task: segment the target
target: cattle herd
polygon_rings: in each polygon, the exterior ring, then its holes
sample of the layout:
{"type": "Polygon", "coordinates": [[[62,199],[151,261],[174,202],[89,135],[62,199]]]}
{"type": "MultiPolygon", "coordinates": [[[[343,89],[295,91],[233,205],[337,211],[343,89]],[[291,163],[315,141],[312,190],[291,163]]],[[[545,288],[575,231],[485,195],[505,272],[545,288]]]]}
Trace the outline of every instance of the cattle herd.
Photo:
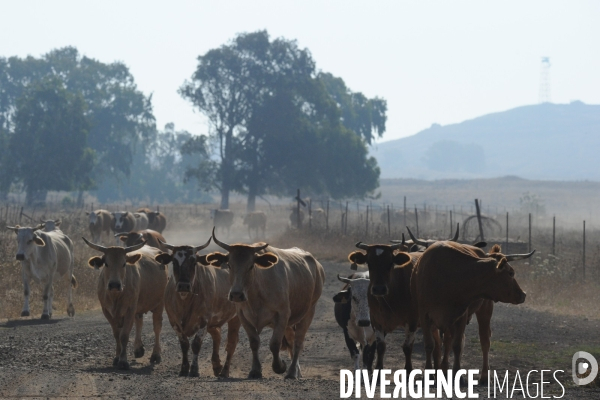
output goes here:
{"type": "MultiPolygon", "coordinates": [[[[127,348],[131,331],[135,324],[134,355],[138,359],[146,353],[141,337],[144,313],[151,312],[155,337],[150,362],[161,362],[160,337],[164,310],[180,343],[182,354],[179,376],[198,376],[198,357],[205,334],[209,332],[213,343],[211,362],[214,376],[228,377],[242,326],[248,337],[253,359],[248,378],[262,378],[262,367],[259,357],[260,333],[266,326],[273,331],[269,344],[274,372],[296,380],[302,376],[299,360],[325,281],[325,270],[313,255],[299,248],[279,249],[262,242],[251,244],[229,244],[218,239],[219,232],[229,231],[235,219],[230,210],[215,210],[212,214],[214,229],[205,244],[176,246],[168,243],[162,233],[168,223],[164,214],[143,207],[136,212],[97,210],[88,214],[91,241],[82,237],[86,245],[99,253],[87,261],[90,267],[99,270],[97,292],[102,311],[111,327],[115,341],[114,368],[129,369],[127,348]],[[227,323],[226,360],[222,363],[219,354],[222,327],[227,323]],[[225,251],[200,254],[212,241],[225,251]],[[280,357],[280,350],[288,350],[291,361],[289,367],[280,357]],[[103,237],[117,245],[105,247],[103,237]],[[191,337],[192,363],[188,358],[191,337]]],[[[417,329],[422,328],[426,354],[426,368],[448,370],[450,349],[454,354],[453,370],[461,369],[465,325],[476,315],[483,358],[481,382],[487,378],[491,331],[490,324],[495,301],[521,305],[526,296],[519,286],[510,262],[527,258],[534,254],[503,254],[497,244],[486,252],[486,243],[464,244],[458,243],[458,227],[454,239],[439,241],[418,239],[409,231],[410,239],[387,244],[355,243],[358,250],[347,255],[354,271],[360,264],[369,270],[337,277],[344,285],[335,296],[333,313],[342,330],[355,369],[383,369],[386,346],[386,335],[399,328],[406,330],[403,347],[406,371],[412,370],[412,351],[417,329]]],[[[21,262],[24,293],[22,316],[30,316],[29,299],[31,279],[43,287],[43,319],[52,318],[53,280],[63,277],[68,281],[68,316],[75,316],[71,290],[78,286],[73,271],[73,241],[60,230],[61,220],[48,220],[34,227],[6,227],[16,233],[18,248],[15,258],[21,262]]],[[[244,216],[250,238],[265,235],[267,216],[261,211],[244,216]]],[[[318,210],[311,216],[316,224],[323,224],[318,210]]],[[[289,220],[292,224],[304,216],[292,213],[289,220]]]]}

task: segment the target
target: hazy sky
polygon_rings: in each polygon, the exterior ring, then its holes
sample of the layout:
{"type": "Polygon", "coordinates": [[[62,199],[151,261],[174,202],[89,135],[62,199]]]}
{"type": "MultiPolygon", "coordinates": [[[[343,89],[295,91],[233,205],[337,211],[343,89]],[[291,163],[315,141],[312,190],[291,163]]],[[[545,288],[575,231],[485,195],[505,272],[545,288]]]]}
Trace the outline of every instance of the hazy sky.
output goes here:
{"type": "Polygon", "coordinates": [[[600,104],[600,1],[306,1],[143,1],[2,1],[2,21],[0,25],[0,56],[38,56],[54,48],[70,45],[77,47],[81,53],[104,62],[122,61],[130,68],[140,89],[147,94],[152,93],[157,126],[161,129],[167,121],[196,134],[207,133],[203,118],[177,94],[177,89],[195,70],[197,56],[232,39],[238,33],[267,29],[271,36],[297,40],[300,46],[310,49],[319,69],[343,78],[349,87],[370,97],[379,96],[388,100],[388,126],[383,141],[413,134],[435,123],[448,124],[538,101],[541,56],[551,57],[551,100],[557,104],[578,100],[592,104],[600,104]]]}

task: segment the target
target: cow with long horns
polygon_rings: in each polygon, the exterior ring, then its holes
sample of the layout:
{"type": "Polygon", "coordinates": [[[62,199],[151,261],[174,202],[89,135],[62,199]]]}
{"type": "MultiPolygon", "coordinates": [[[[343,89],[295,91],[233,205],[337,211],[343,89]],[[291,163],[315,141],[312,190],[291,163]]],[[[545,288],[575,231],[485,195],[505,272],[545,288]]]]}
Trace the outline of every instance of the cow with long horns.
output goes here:
{"type": "MultiPolygon", "coordinates": [[[[480,382],[486,381],[489,368],[488,358],[491,334],[490,322],[493,311],[493,303],[498,301],[515,304],[524,303],[526,295],[515,280],[515,272],[509,262],[528,258],[535,253],[506,255],[500,253],[500,246],[495,245],[489,254],[476,247],[448,241],[432,243],[423,254],[413,273],[411,288],[418,306],[418,318],[423,331],[426,353],[426,368],[448,370],[448,354],[451,346],[454,353],[454,372],[460,369],[460,364],[464,343],[464,329],[474,313],[478,317],[479,333],[483,356],[483,365],[480,382]],[[445,354],[440,366],[438,344],[434,334],[438,329],[444,333],[445,354]]],[[[413,333],[416,329],[416,322],[411,328],[413,333]]]]}
{"type": "Polygon", "coordinates": [[[174,246],[165,242],[161,244],[173,253],[160,253],[154,259],[164,265],[173,264],[173,277],[169,281],[165,290],[165,308],[171,325],[178,336],[182,352],[182,363],[179,376],[199,377],[198,368],[198,356],[204,337],[207,332],[211,335],[213,344],[212,361],[213,372],[215,376],[228,377],[232,358],[238,342],[239,336],[240,321],[236,314],[235,303],[228,301],[229,285],[229,273],[227,269],[215,268],[206,261],[206,256],[200,256],[196,253],[207,247],[211,238],[205,244],[197,247],[185,246],[174,246]],[[226,322],[228,327],[226,350],[227,354],[225,365],[221,364],[219,353],[221,338],[221,328],[226,322]],[[188,338],[194,336],[192,344],[193,357],[191,367],[188,360],[189,342],[188,338]]]}
{"type": "Polygon", "coordinates": [[[297,379],[301,377],[299,359],[304,343],[305,336],[314,316],[317,302],[321,295],[324,282],[324,270],[320,263],[309,253],[298,248],[280,249],[261,243],[252,245],[240,244],[228,244],[218,240],[213,229],[213,238],[216,244],[228,251],[228,255],[218,252],[207,255],[207,261],[217,266],[229,264],[231,287],[228,298],[235,303],[238,316],[248,336],[253,356],[252,368],[248,378],[262,378],[262,368],[258,354],[260,343],[259,333],[266,327],[271,327],[273,331],[269,346],[273,356],[272,367],[274,372],[280,374],[286,372],[286,364],[280,359],[280,350],[288,349],[292,360],[290,367],[287,371],[286,378],[297,379]]]}
{"type": "Polygon", "coordinates": [[[136,331],[134,343],[134,354],[136,358],[142,357],[145,351],[141,338],[143,322],[143,314],[152,311],[155,338],[154,347],[150,361],[158,364],[161,360],[160,334],[162,327],[162,315],[164,307],[164,295],[167,282],[167,269],[154,259],[160,250],[145,245],[145,242],[125,248],[119,247],[104,247],[90,242],[86,239],[82,238],[87,245],[93,249],[103,253],[102,257],[91,257],[88,262],[89,266],[96,269],[103,268],[99,275],[97,293],[104,314],[111,326],[116,343],[116,354],[112,364],[120,369],[129,369],[129,364],[127,360],[127,347],[131,330],[135,322],[136,331]]]}

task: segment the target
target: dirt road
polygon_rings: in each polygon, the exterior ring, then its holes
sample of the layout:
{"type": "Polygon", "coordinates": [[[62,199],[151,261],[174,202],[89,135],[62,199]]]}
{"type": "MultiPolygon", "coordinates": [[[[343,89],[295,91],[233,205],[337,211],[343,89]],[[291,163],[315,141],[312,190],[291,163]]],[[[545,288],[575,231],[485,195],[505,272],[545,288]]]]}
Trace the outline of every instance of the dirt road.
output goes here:
{"type": "MultiPolygon", "coordinates": [[[[206,338],[200,354],[200,378],[179,378],[180,350],[177,339],[165,315],[162,334],[163,362],[154,366],[149,363],[149,351],[140,359],[134,360],[131,342],[129,348],[131,367],[130,371],[119,371],[112,367],[114,344],[109,325],[99,310],[77,314],[73,319],[57,314],[48,322],[37,319],[22,319],[0,323],[0,398],[80,398],[89,397],[112,398],[195,398],[260,399],[339,398],[340,389],[339,378],[341,368],[353,368],[341,331],[334,321],[332,296],[342,287],[336,278],[336,273],[349,273],[348,264],[325,262],[326,284],[315,318],[309,332],[301,362],[304,379],[294,382],[285,380],[271,371],[268,344],[271,331],[266,329],[262,335],[261,355],[264,379],[258,381],[245,379],[250,369],[251,355],[246,335],[242,330],[231,373],[233,378],[224,380],[213,377],[210,362],[210,336],[206,338]]],[[[524,306],[509,306],[498,304],[494,313],[491,364],[497,370],[524,371],[532,369],[563,369],[566,373],[558,375],[566,382],[566,398],[600,398],[599,389],[581,389],[572,384],[570,368],[572,354],[578,350],[586,350],[598,356],[600,351],[599,321],[552,315],[531,310],[524,306]]],[[[480,368],[481,362],[476,321],[467,328],[466,353],[462,363],[465,368],[480,368]]],[[[401,345],[404,333],[399,331],[388,336],[388,351],[385,364],[387,368],[396,369],[405,365],[401,345]]],[[[424,355],[422,339],[419,335],[415,344],[415,366],[422,369],[424,355]]],[[[143,336],[146,349],[152,346],[151,317],[146,315],[143,336]]],[[[560,385],[555,384],[546,387],[554,395],[561,395],[560,385]]],[[[488,391],[486,387],[479,389],[483,399],[488,391]]]]}

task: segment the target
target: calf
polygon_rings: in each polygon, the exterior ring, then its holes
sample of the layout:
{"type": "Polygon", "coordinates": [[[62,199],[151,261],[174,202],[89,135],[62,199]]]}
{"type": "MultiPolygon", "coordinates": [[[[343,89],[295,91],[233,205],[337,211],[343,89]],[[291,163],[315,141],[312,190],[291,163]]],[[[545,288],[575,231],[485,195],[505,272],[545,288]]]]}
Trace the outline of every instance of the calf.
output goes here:
{"type": "Polygon", "coordinates": [[[134,354],[136,358],[142,357],[145,351],[141,338],[143,322],[143,314],[152,311],[155,342],[150,362],[158,364],[161,360],[160,333],[162,326],[162,315],[164,307],[164,294],[167,281],[167,269],[153,258],[161,251],[147,246],[142,243],[125,248],[119,247],[105,247],[91,243],[87,239],[82,238],[87,245],[93,249],[103,253],[102,257],[91,257],[87,263],[93,268],[102,270],[99,275],[97,293],[103,313],[111,326],[116,343],[116,354],[112,364],[120,369],[129,369],[129,364],[127,360],[127,348],[130,332],[135,322],[136,330],[134,345],[134,354]]]}
{"type": "Polygon", "coordinates": [[[243,220],[243,224],[248,226],[248,234],[251,241],[252,239],[252,231],[255,231],[257,239],[259,236],[259,230],[263,231],[262,232],[262,237],[264,238],[266,234],[266,230],[267,218],[266,214],[262,211],[257,211],[251,212],[245,215],[243,220]]]}
{"type": "Polygon", "coordinates": [[[162,251],[167,252],[168,248],[164,244],[166,241],[162,234],[152,230],[146,229],[147,230],[118,233],[114,235],[117,237],[123,242],[123,244],[127,247],[135,245],[140,243],[144,243],[148,246],[160,249],[162,251]]]}
{"type": "Polygon", "coordinates": [[[104,233],[108,236],[110,235],[111,227],[113,219],[113,215],[107,210],[100,209],[92,212],[85,212],[89,217],[89,228],[93,243],[102,243],[102,233],[104,233]]]}
{"type": "Polygon", "coordinates": [[[371,325],[368,303],[369,272],[358,272],[350,275],[348,278],[343,278],[338,275],[338,279],[345,284],[342,290],[332,298],[335,303],[334,308],[334,312],[337,323],[343,330],[345,341],[356,370],[360,369],[360,353],[356,343],[358,343],[362,352],[362,358],[364,366],[371,366],[373,361],[375,349],[375,335],[371,325]]]}
{"type": "MultiPolygon", "coordinates": [[[[444,332],[444,341],[449,349],[450,341],[454,352],[454,373],[459,369],[464,343],[464,330],[473,313],[477,315],[480,326],[479,331],[484,361],[482,377],[489,368],[487,362],[491,332],[489,325],[493,309],[493,300],[521,305],[525,300],[526,294],[522,291],[514,277],[514,270],[508,262],[530,257],[533,253],[520,255],[503,255],[496,246],[487,254],[478,248],[449,241],[443,241],[431,244],[423,254],[413,274],[412,288],[418,303],[418,317],[423,331],[426,353],[426,368],[440,368],[439,357],[434,355],[432,363],[432,353],[437,347],[431,333],[438,329],[444,332]]],[[[447,353],[441,366],[447,368],[447,353]]]]}
{"type": "Polygon", "coordinates": [[[240,321],[236,314],[235,304],[227,299],[229,288],[229,270],[212,267],[206,260],[206,256],[199,256],[195,254],[209,245],[210,240],[202,246],[193,247],[189,246],[175,246],[164,243],[165,247],[172,251],[172,255],[161,253],[154,258],[159,262],[166,265],[173,263],[173,278],[169,280],[165,292],[165,307],[169,320],[179,339],[182,352],[182,363],[179,376],[198,377],[198,357],[202,342],[207,331],[211,335],[213,343],[212,364],[214,376],[229,377],[230,364],[238,342],[239,336],[240,321]],[[219,355],[219,351],[221,340],[221,328],[226,322],[228,326],[227,332],[226,361],[223,367],[219,355]],[[188,360],[189,338],[194,335],[192,346],[193,357],[191,367],[188,360]]]}
{"type": "Polygon", "coordinates": [[[43,225],[34,228],[17,226],[13,227],[6,227],[16,233],[18,246],[16,259],[20,261],[24,288],[24,303],[21,316],[30,316],[29,300],[30,292],[30,283],[32,279],[43,286],[43,295],[44,305],[41,319],[51,319],[53,307],[52,307],[54,291],[53,284],[55,278],[65,277],[68,282],[68,303],[67,312],[70,317],[74,316],[75,311],[72,300],[72,289],[77,287],[77,282],[73,274],[74,265],[73,244],[69,237],[59,230],[47,232],[39,230],[43,225]]]}
{"type": "Polygon", "coordinates": [[[272,247],[265,243],[250,245],[238,244],[230,245],[217,239],[213,230],[213,238],[216,244],[229,252],[228,254],[212,253],[207,256],[207,261],[218,266],[228,263],[229,267],[231,287],[228,298],[235,303],[238,316],[249,338],[253,361],[249,378],[262,378],[262,369],[258,354],[260,343],[260,333],[267,326],[274,330],[270,341],[270,349],[273,355],[272,366],[274,372],[279,374],[286,373],[286,364],[280,359],[280,350],[288,348],[292,361],[285,378],[299,379],[301,375],[299,357],[303,348],[305,336],[314,316],[317,302],[321,295],[324,281],[324,271],[321,265],[309,252],[296,248],[282,250],[272,247]]]}

